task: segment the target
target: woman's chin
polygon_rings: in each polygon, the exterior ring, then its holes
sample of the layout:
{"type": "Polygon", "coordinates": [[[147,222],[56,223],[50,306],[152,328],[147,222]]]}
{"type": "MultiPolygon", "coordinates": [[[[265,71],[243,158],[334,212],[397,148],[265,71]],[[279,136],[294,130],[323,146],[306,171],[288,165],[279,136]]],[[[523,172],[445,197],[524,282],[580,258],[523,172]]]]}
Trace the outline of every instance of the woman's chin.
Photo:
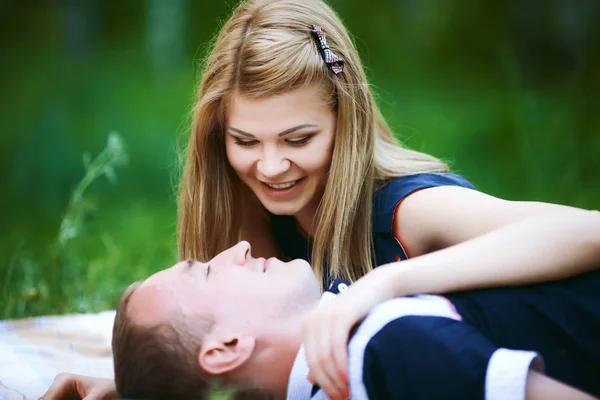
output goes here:
{"type": "Polygon", "coordinates": [[[295,216],[298,212],[299,208],[291,204],[272,204],[275,202],[262,202],[263,206],[271,213],[275,215],[283,216],[287,215],[288,216],[295,216]]]}

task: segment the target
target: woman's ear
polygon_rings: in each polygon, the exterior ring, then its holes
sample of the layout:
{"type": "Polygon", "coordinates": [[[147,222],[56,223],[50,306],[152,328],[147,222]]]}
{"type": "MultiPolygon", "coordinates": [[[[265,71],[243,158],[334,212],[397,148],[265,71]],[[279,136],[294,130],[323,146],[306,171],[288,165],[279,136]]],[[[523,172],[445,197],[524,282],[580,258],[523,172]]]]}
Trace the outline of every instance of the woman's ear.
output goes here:
{"type": "Polygon", "coordinates": [[[234,371],[245,364],[250,360],[255,348],[256,341],[254,337],[235,334],[218,337],[207,338],[203,344],[198,355],[198,363],[203,370],[212,375],[220,375],[234,371]]]}

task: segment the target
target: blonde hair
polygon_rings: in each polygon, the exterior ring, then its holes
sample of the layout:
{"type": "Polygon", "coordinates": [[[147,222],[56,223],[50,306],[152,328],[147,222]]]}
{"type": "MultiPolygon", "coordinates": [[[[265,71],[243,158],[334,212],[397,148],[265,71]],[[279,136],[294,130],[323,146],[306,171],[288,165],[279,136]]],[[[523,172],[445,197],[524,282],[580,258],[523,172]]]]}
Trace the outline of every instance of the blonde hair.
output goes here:
{"type": "Polygon", "coordinates": [[[329,265],[329,276],[354,281],[373,269],[371,214],[373,192],[392,178],[418,173],[447,171],[447,166],[432,156],[402,148],[396,141],[375,103],[356,49],[343,24],[333,10],[320,0],[249,0],[239,5],[222,28],[206,62],[193,115],[193,123],[180,190],[178,230],[179,259],[193,258],[207,260],[236,243],[240,238],[244,210],[251,202],[248,192],[228,163],[224,143],[225,114],[229,96],[235,92],[251,98],[260,98],[285,93],[313,84],[318,85],[337,113],[337,128],[331,164],[325,190],[314,220],[313,250],[311,260],[316,276],[323,276],[325,258],[329,265]],[[344,71],[337,75],[327,68],[311,35],[311,24],[322,26],[330,49],[345,61],[344,71]],[[231,227],[224,233],[222,227],[231,227]]]}

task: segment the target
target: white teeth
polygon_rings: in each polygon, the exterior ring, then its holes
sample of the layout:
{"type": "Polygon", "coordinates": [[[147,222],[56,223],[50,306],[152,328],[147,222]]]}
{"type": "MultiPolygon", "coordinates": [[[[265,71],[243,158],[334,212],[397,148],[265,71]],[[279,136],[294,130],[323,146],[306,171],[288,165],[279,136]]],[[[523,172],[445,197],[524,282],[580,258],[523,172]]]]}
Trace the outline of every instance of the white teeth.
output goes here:
{"type": "Polygon", "coordinates": [[[286,189],[291,187],[296,184],[297,181],[281,184],[272,184],[266,183],[267,185],[268,186],[272,188],[281,190],[282,189],[286,189]]]}

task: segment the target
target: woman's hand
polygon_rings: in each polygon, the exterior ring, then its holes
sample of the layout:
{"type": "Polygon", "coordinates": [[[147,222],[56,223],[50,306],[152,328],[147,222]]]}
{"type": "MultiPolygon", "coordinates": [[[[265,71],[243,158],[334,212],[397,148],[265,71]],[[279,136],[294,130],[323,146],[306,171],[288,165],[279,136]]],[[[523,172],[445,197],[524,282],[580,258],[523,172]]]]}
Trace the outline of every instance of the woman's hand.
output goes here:
{"type": "Polygon", "coordinates": [[[60,373],[55,377],[54,381],[48,390],[40,399],[49,400],[56,400],[78,398],[88,400],[110,400],[119,398],[114,381],[113,379],[97,378],[67,373],[60,373]]]}
{"type": "Polygon", "coordinates": [[[350,397],[348,386],[348,352],[347,347],[350,332],[355,325],[362,320],[372,308],[382,302],[394,297],[390,285],[386,285],[386,268],[379,267],[354,283],[346,290],[338,295],[328,303],[311,312],[302,322],[303,341],[310,372],[308,378],[312,382],[318,384],[330,399],[345,399],[350,397]]]}

